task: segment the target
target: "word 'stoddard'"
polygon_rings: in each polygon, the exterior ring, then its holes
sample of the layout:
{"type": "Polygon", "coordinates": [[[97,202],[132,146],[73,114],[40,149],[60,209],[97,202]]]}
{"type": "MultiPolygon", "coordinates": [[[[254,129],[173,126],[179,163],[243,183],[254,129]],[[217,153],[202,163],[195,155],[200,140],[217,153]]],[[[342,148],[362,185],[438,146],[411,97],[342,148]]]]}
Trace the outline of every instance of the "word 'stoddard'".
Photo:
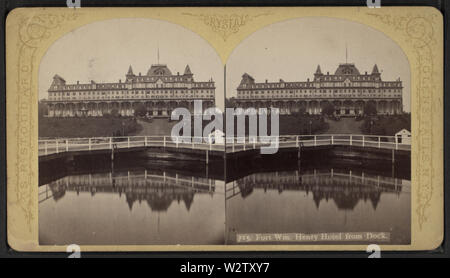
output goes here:
{"type": "MultiPolygon", "coordinates": [[[[248,118],[248,142],[256,143],[260,143],[260,150],[261,154],[273,154],[278,151],[279,141],[279,108],[270,108],[270,113],[268,112],[267,108],[259,108],[258,112],[255,108],[248,108],[245,110],[241,108],[226,108],[226,142],[231,143],[234,141],[238,143],[245,143],[246,139],[246,128],[245,123],[246,115],[248,118]],[[270,137],[268,133],[267,120],[267,114],[271,114],[270,115],[270,137]],[[235,118],[237,122],[236,126],[237,130],[235,130],[235,118]]],[[[185,143],[199,142],[210,140],[212,134],[217,136],[217,131],[224,131],[223,113],[218,107],[209,108],[202,112],[202,100],[194,100],[194,135],[192,138],[192,116],[189,110],[185,108],[177,108],[172,111],[171,116],[171,120],[181,121],[174,125],[171,132],[171,137],[174,142],[185,143]],[[203,120],[210,121],[203,129],[203,120]],[[214,118],[211,122],[212,116],[214,118]]],[[[216,143],[221,142],[215,138],[216,143]]]]}

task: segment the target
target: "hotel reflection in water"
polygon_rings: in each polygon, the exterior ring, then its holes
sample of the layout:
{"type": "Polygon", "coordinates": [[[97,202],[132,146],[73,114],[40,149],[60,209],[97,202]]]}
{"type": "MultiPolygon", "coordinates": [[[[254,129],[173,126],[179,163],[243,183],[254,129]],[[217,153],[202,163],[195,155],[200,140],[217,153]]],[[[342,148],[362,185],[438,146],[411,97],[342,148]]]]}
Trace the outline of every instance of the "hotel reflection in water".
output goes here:
{"type": "MultiPolygon", "coordinates": [[[[96,234],[105,233],[105,238],[115,238],[115,242],[104,241],[105,244],[118,242],[114,231],[122,229],[122,225],[131,225],[125,243],[150,244],[236,244],[236,234],[241,233],[273,233],[294,232],[307,233],[353,231],[373,231],[377,229],[391,232],[393,240],[397,243],[409,240],[408,234],[410,203],[410,181],[395,177],[332,168],[330,169],[314,169],[260,173],[256,173],[225,183],[221,180],[217,180],[198,175],[180,174],[172,171],[148,170],[117,171],[100,173],[84,173],[70,174],[39,187],[40,220],[58,226],[57,219],[69,215],[79,225],[106,221],[101,214],[84,216],[77,212],[82,207],[96,207],[101,210],[105,198],[110,198],[111,213],[116,215],[112,229],[102,229],[102,225],[96,226],[96,234]],[[141,220],[149,215],[158,215],[158,229],[154,231],[145,230],[140,232],[148,233],[142,240],[127,241],[129,237],[142,237],[139,232],[140,226],[146,226],[141,220]],[[139,214],[140,219],[129,222],[133,214],[139,214]],[[215,231],[215,238],[207,236],[210,230],[215,231]],[[175,239],[168,231],[180,232],[175,239]],[[380,216],[390,210],[389,216],[380,216]],[[194,236],[187,231],[197,231],[194,236]],[[60,209],[61,216],[54,214],[60,209]],[[147,238],[153,232],[158,234],[147,238]]],[[[55,244],[73,240],[70,233],[56,236],[59,242],[45,242],[55,244]]],[[[90,239],[80,238],[81,244],[91,242],[90,239]]]]}

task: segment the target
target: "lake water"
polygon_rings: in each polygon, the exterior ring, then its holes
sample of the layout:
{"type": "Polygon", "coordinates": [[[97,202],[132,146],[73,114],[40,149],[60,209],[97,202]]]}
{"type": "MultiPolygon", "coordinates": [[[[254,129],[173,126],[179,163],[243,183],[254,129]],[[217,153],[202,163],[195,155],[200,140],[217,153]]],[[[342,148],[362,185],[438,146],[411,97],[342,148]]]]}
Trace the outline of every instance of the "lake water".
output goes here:
{"type": "MultiPolygon", "coordinates": [[[[390,235],[387,244],[406,244],[410,243],[411,187],[409,170],[388,165],[384,167],[363,166],[347,161],[327,161],[294,163],[287,161],[252,165],[248,163],[245,169],[236,171],[232,165],[227,165],[230,174],[224,179],[223,164],[208,166],[164,161],[130,160],[112,165],[98,162],[98,168],[84,163],[68,166],[54,165],[40,172],[39,201],[39,244],[165,244],[243,244],[238,239],[241,235],[302,234],[361,232],[382,232],[390,235]],[[56,167],[64,167],[64,171],[50,170],[56,167]]],[[[291,244],[296,242],[288,241],[274,241],[253,241],[246,244],[276,243],[291,244]]],[[[330,244],[335,242],[322,241],[318,243],[330,244]]],[[[359,243],[355,240],[347,243],[359,243]]]]}

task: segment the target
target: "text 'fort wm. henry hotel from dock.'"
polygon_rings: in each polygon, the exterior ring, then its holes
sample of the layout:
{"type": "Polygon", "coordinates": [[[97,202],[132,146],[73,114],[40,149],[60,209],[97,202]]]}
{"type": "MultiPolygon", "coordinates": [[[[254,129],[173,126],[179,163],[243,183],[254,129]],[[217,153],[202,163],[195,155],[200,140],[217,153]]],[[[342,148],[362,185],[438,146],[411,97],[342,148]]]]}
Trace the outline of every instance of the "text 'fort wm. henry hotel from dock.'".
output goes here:
{"type": "Polygon", "coordinates": [[[328,102],[334,105],[336,115],[343,116],[355,116],[363,114],[365,104],[371,102],[376,108],[378,114],[399,114],[403,112],[402,89],[402,82],[399,77],[396,81],[382,81],[380,71],[375,63],[371,73],[361,74],[353,63],[344,63],[339,65],[334,74],[323,74],[318,64],[313,80],[308,79],[302,82],[286,82],[281,79],[277,82],[256,83],[254,78],[247,73],[243,74],[241,82],[237,89],[237,97],[235,103],[237,107],[248,108],[246,107],[263,108],[276,107],[280,109],[280,114],[289,114],[302,110],[311,114],[320,114],[328,102]]]}
{"type": "Polygon", "coordinates": [[[87,84],[76,83],[67,85],[65,80],[58,75],[54,76],[53,81],[48,91],[48,117],[57,117],[94,116],[102,116],[115,110],[122,116],[134,116],[134,111],[138,105],[145,105],[149,114],[155,116],[170,116],[172,110],[178,107],[188,108],[193,114],[194,106],[194,100],[203,100],[203,109],[215,106],[215,84],[212,78],[205,82],[196,82],[188,64],[185,69],[183,74],[173,74],[166,65],[157,64],[151,66],[146,75],[134,74],[131,65],[127,73],[125,82],[109,83],[97,83],[93,81],[87,84]]]}

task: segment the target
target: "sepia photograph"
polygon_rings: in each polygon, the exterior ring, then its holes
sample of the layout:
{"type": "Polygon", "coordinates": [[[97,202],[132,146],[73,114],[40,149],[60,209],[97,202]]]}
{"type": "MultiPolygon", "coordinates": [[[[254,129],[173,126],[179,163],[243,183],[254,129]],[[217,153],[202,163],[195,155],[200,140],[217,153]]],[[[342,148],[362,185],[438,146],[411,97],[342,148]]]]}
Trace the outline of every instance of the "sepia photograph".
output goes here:
{"type": "MultiPolygon", "coordinates": [[[[227,145],[226,239],[229,244],[293,243],[298,244],[362,244],[367,241],[388,244],[410,244],[411,237],[411,157],[410,65],[401,48],[384,34],[365,25],[346,20],[321,17],[312,17],[284,21],[262,28],[245,39],[232,53],[227,63],[227,107],[244,110],[277,109],[279,114],[278,128],[269,127],[278,137],[279,145],[276,154],[252,154],[252,138],[246,137],[247,153],[242,151],[243,144],[227,145]]],[[[248,126],[257,126],[262,119],[247,120],[248,126]]],[[[265,131],[258,130],[258,136],[268,136],[265,131]]]]}
{"type": "Polygon", "coordinates": [[[409,63],[400,47],[383,34],[364,25],[344,20],[318,17],[289,20],[262,28],[244,40],[231,54],[225,70],[214,50],[199,36],[175,24],[145,19],[121,19],[104,21],[84,26],[60,38],[49,48],[39,67],[39,243],[43,245],[62,244],[137,244],[160,245],[187,244],[213,245],[256,244],[362,244],[368,242],[391,244],[409,244],[411,231],[411,131],[409,63]]]}
{"type": "Polygon", "coordinates": [[[41,245],[67,244],[223,244],[224,207],[223,188],[224,181],[223,140],[219,130],[198,135],[192,126],[194,140],[186,140],[187,133],[173,140],[172,131],[179,121],[171,116],[176,108],[191,114],[186,121],[197,122],[199,116],[201,126],[209,122],[202,120],[203,112],[212,107],[223,106],[223,66],[215,51],[198,35],[180,26],[159,20],[141,19],[115,19],[91,24],[82,27],[62,37],[51,46],[41,62],[39,76],[39,241],[41,245]]]}

